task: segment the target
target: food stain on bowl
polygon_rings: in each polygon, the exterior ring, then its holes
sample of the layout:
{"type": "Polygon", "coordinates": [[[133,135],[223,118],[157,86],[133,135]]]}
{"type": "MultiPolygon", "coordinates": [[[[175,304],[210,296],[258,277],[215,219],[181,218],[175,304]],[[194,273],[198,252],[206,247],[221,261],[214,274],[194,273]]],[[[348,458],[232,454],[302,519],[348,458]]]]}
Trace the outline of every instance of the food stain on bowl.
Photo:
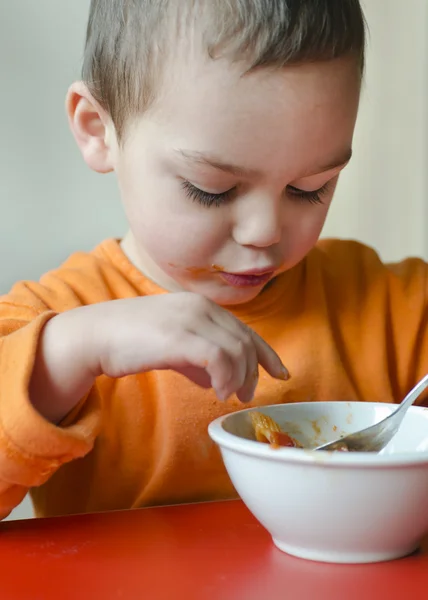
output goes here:
{"type": "Polygon", "coordinates": [[[315,435],[311,435],[310,440],[308,440],[307,447],[314,448],[322,444],[327,443],[326,431],[329,427],[329,422],[328,417],[324,415],[314,420],[309,421],[312,430],[315,435]]]}
{"type": "Polygon", "coordinates": [[[315,421],[311,421],[311,425],[316,435],[317,436],[321,435],[321,429],[318,423],[318,420],[313,420],[315,421]]]}
{"type": "Polygon", "coordinates": [[[285,430],[290,434],[293,435],[302,435],[302,432],[303,433],[301,428],[298,424],[294,422],[290,422],[286,421],[282,427],[285,430]]]}

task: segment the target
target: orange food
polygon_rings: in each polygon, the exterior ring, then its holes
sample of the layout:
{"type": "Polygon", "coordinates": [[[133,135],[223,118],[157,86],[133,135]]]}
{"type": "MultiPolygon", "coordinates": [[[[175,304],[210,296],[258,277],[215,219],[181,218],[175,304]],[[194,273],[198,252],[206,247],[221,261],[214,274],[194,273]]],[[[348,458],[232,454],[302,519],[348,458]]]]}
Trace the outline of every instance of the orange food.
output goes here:
{"type": "Polygon", "coordinates": [[[188,267],[187,266],[186,271],[196,276],[204,274],[205,274],[209,271],[205,268],[201,267],[188,267]]]}
{"type": "Polygon", "coordinates": [[[273,448],[286,447],[293,447],[302,448],[301,444],[287,433],[282,432],[278,424],[269,416],[253,410],[250,414],[255,433],[256,440],[265,443],[269,443],[273,448]]]}

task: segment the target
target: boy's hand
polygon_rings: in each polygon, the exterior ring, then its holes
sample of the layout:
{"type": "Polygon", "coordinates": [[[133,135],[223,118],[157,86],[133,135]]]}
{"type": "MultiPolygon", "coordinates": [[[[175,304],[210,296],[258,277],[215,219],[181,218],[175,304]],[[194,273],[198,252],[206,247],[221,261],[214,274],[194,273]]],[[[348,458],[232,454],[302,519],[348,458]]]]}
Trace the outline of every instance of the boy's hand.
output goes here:
{"type": "Polygon", "coordinates": [[[286,379],[287,373],[276,353],[253,331],[238,320],[228,312],[202,296],[190,293],[176,293],[169,295],[113,302],[104,305],[98,312],[100,330],[99,335],[99,372],[115,377],[159,369],[172,369],[182,373],[200,385],[214,388],[219,399],[225,400],[235,392],[243,402],[252,400],[258,379],[258,364],[274,377],[286,379]]]}
{"type": "Polygon", "coordinates": [[[54,317],[46,326],[40,345],[30,391],[32,400],[38,410],[48,418],[57,421],[67,414],[91,386],[95,377],[102,374],[115,378],[153,370],[171,369],[181,373],[203,387],[213,387],[219,399],[225,400],[235,392],[241,401],[246,402],[252,399],[258,380],[258,364],[274,377],[284,379],[288,377],[287,371],[272,348],[253,331],[224,309],[199,295],[184,292],[164,295],[113,301],[76,309],[54,317]]]}

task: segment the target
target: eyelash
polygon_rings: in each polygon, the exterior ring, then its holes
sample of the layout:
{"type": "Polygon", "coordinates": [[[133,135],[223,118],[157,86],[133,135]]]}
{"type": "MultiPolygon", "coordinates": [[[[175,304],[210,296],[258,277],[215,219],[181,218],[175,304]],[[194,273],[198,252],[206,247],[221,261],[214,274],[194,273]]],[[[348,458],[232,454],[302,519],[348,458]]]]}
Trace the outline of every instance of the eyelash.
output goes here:
{"type": "Polygon", "coordinates": [[[202,205],[208,207],[214,206],[218,207],[227,200],[229,200],[234,188],[222,193],[218,194],[211,193],[203,191],[187,181],[182,181],[182,187],[188,197],[192,200],[196,201],[202,205]]]}
{"type": "Polygon", "coordinates": [[[317,190],[313,191],[306,191],[290,186],[288,188],[289,193],[294,197],[306,202],[313,204],[323,204],[323,197],[329,190],[329,181],[326,184],[317,190]]]}
{"type": "MultiPolygon", "coordinates": [[[[232,188],[224,193],[217,194],[206,192],[193,185],[188,181],[182,181],[182,187],[186,194],[190,199],[199,203],[204,206],[209,207],[214,206],[218,207],[231,198],[235,188],[232,188]]],[[[308,202],[315,205],[323,203],[322,197],[328,192],[329,186],[329,182],[316,191],[307,191],[301,190],[292,186],[288,186],[288,191],[292,197],[304,202],[308,202]]]]}

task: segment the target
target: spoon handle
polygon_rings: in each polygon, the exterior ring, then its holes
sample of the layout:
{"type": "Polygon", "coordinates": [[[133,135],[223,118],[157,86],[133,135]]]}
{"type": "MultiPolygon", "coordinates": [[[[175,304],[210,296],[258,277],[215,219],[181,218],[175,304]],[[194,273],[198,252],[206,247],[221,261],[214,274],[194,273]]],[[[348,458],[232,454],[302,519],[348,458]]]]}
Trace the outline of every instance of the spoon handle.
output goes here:
{"type": "Polygon", "coordinates": [[[408,407],[412,405],[419,396],[428,386],[428,375],[426,375],[409,393],[401,403],[399,407],[396,412],[404,412],[408,407]]]}

